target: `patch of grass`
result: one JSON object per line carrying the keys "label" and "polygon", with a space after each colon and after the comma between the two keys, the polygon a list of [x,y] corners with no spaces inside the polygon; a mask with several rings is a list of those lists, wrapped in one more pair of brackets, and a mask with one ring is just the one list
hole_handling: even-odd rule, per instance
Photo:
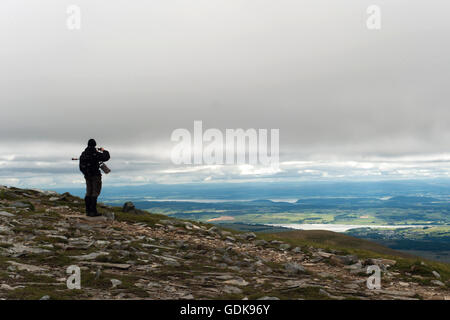
{"label": "patch of grass", "polygon": [[12,192],[10,192],[6,190],[1,190],[0,193],[0,199],[4,200],[8,200],[10,201],[19,199],[19,196],[18,196]]}
{"label": "patch of grass", "polygon": [[46,295],[50,296],[50,299],[55,300],[72,300],[78,298],[83,294],[83,290],[73,290],[56,288],[53,286],[29,286],[31,287],[22,288],[10,291],[7,293],[6,298],[10,300],[38,300]]}
{"label": "patch of grass", "polygon": [[148,225],[149,226],[153,226],[158,223],[162,220],[168,220],[173,219],[164,215],[148,213],[149,214],[138,214],[121,212],[121,208],[114,208],[116,220],[119,221],[127,222],[132,223],[144,223]]}
{"label": "patch of grass", "polygon": [[[83,272],[81,278],[81,288],[91,288],[98,289],[111,292],[120,292],[126,289],[126,293],[135,295],[142,298],[148,297],[148,293],[144,290],[134,285],[139,279],[137,276],[123,275],[102,272],[98,278],[96,277],[95,273],[89,272]],[[113,289],[112,286],[111,279],[115,279],[119,280],[123,283]]]}

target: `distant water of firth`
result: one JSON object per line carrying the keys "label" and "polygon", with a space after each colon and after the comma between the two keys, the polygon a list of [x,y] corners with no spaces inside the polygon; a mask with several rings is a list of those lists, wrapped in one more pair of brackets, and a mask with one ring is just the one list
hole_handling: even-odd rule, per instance
{"label": "distant water of firth", "polygon": [[351,229],[362,228],[383,228],[388,229],[411,228],[421,228],[426,226],[424,225],[355,225],[333,224],[266,224],[268,225],[278,227],[282,227],[294,229],[305,230],[324,230],[338,232],[345,232]]}

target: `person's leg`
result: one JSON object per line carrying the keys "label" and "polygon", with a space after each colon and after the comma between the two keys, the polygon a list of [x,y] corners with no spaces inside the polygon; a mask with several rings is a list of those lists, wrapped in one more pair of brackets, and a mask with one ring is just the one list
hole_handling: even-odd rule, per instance
{"label": "person's leg", "polygon": [[102,181],[101,176],[95,176],[97,177],[93,177],[92,186],[92,210],[93,216],[98,216],[101,214],[98,214],[97,209],[97,199],[101,192],[102,185]]}
{"label": "person's leg", "polygon": [[90,177],[85,177],[86,183],[86,191],[85,200],[86,214],[87,216],[91,216],[92,214],[92,195],[93,189],[92,178]]}

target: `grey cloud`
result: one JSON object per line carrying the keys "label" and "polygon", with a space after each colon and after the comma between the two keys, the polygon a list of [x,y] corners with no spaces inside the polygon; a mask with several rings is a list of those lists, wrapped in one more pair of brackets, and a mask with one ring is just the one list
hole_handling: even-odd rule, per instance
{"label": "grey cloud", "polygon": [[[382,29],[376,32],[365,29],[366,9],[373,1],[350,0],[344,3],[330,0],[296,1],[292,0],[230,1],[220,0],[131,2],[127,1],[76,1],[82,11],[82,29],[78,32],[66,30],[65,24],[67,1],[45,0],[39,2],[22,0],[4,0],[0,5],[0,36],[2,43],[0,54],[0,103],[2,115],[0,119],[0,146],[7,145],[12,154],[18,154],[15,161],[23,163],[38,161],[56,162],[79,154],[88,138],[94,137],[113,152],[118,171],[159,171],[170,166],[168,156],[171,147],[170,134],[176,128],[192,128],[194,120],[203,120],[205,128],[280,128],[281,161],[313,159],[362,159],[369,157],[446,153],[450,142],[449,109],[450,47],[447,41],[450,25],[447,15],[450,4],[442,1],[377,1],[382,10]],[[21,145],[48,145],[48,154],[20,156]],[[71,170],[56,164],[48,171],[60,174]],[[75,147],[63,154],[50,148],[67,145]],[[46,170],[30,166],[29,171],[38,174]],[[149,165],[132,161],[150,161]]]}

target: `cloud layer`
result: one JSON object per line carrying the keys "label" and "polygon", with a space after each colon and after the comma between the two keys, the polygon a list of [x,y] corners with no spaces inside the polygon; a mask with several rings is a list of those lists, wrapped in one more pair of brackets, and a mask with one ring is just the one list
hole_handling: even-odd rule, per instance
{"label": "cloud layer", "polygon": [[[81,30],[72,32],[66,28],[66,7],[73,2],[50,0],[39,1],[5,0],[0,3],[0,36],[2,43],[0,54],[0,107],[0,183],[32,185],[67,185],[80,183],[80,176],[70,158],[79,154],[90,136],[111,150],[114,174],[107,178],[110,183],[123,183],[211,181],[233,181],[241,179],[341,179],[425,177],[449,177],[448,148],[450,142],[449,109],[450,47],[447,41],[450,25],[447,15],[450,4],[442,1],[378,1],[382,11],[382,27],[379,32],[366,29],[366,9],[372,1],[352,0],[342,3],[330,0],[299,1],[289,0],[231,1],[227,0],[165,1],[77,1],[82,13]],[[233,166],[177,167],[170,163],[171,134],[177,127],[192,130],[193,120],[202,120],[206,128],[280,128],[280,169]]]}

